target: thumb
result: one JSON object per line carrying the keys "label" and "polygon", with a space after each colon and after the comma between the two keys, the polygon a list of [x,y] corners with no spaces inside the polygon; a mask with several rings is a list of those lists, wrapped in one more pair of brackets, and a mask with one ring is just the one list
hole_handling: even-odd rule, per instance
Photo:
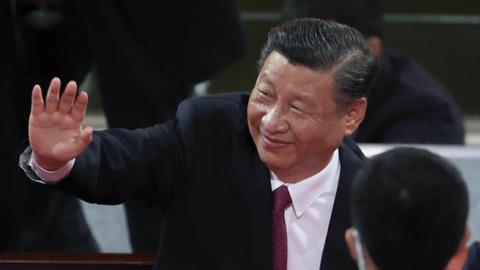
{"label": "thumb", "polygon": [[81,133],[80,137],[81,141],[85,148],[88,147],[88,146],[92,140],[93,136],[93,128],[89,126],[85,128],[84,128]]}
{"label": "thumb", "polygon": [[81,133],[77,139],[78,140],[69,140],[57,143],[53,146],[51,151],[53,156],[55,156],[57,160],[62,161],[68,161],[76,157],[82,153],[88,146],[92,140],[93,130],[90,126],[80,131]]}

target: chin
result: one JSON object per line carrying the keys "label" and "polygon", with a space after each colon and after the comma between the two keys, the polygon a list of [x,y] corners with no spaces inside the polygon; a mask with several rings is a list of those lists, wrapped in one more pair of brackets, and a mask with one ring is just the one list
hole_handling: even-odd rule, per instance
{"label": "chin", "polygon": [[260,158],[266,165],[270,170],[275,171],[281,170],[282,171],[286,170],[290,167],[288,161],[280,156],[274,155],[270,153],[261,152],[260,154]]}

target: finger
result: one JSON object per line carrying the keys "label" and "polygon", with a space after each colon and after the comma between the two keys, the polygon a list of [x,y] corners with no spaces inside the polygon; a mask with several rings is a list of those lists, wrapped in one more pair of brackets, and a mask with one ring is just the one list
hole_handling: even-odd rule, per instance
{"label": "finger", "polygon": [[61,83],[59,78],[53,78],[51,82],[47,93],[45,110],[48,112],[54,112],[57,110],[58,106],[60,89]]}
{"label": "finger", "polygon": [[71,111],[74,104],[76,91],[77,87],[76,83],[74,81],[70,81],[65,88],[65,89],[60,99],[59,107],[59,111],[64,114],[68,114]]}
{"label": "finger", "polygon": [[36,115],[41,113],[44,109],[44,103],[42,95],[41,87],[39,85],[35,85],[32,90],[31,107],[31,114]]}
{"label": "finger", "polygon": [[81,91],[77,98],[71,111],[71,114],[72,118],[79,122],[82,122],[85,116],[88,102],[88,96],[86,92],[82,91]]}

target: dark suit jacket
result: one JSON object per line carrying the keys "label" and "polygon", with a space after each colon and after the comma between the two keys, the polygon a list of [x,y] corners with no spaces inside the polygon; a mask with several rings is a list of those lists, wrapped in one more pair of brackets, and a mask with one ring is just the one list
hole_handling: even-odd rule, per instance
{"label": "dark suit jacket", "polygon": [[409,57],[396,53],[385,51],[382,56],[379,70],[376,81],[369,93],[366,117],[357,131],[355,137],[355,141],[371,143],[418,143],[441,144],[464,144],[464,130],[462,116],[455,102],[444,87],[427,71]]}
{"label": "dark suit jacket", "polygon": [[[249,94],[232,93],[221,95],[191,99],[184,102],[178,108],[176,120],[146,129],[133,131],[117,129],[95,132],[92,144],[77,160],[71,174],[59,184],[60,188],[91,202],[112,204],[121,203],[130,198],[140,198],[163,207],[162,235],[158,254],[157,269],[254,269],[263,270],[272,268],[271,235],[271,218],[272,196],[269,171],[259,158],[247,127],[246,110]],[[340,146],[341,173],[322,261],[321,269],[357,269],[350,258],[344,239],[344,232],[351,224],[349,216],[349,183],[362,162],[363,154],[352,142],[347,140]]]}
{"label": "dark suit jacket", "polygon": [[468,256],[464,266],[463,270],[476,270],[480,269],[480,242],[476,241],[470,246]]}

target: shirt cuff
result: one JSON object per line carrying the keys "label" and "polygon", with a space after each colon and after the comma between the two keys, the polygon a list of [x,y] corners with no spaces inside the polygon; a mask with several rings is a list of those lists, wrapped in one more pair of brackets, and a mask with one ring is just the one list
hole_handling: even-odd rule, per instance
{"label": "shirt cuff", "polygon": [[39,165],[36,161],[36,157],[34,153],[32,151],[32,155],[30,157],[30,161],[29,159],[28,164],[35,173],[39,178],[47,183],[54,183],[64,178],[69,174],[73,167],[76,159],[72,159],[66,164],[62,167],[56,170],[52,171],[50,171],[46,170]]}

